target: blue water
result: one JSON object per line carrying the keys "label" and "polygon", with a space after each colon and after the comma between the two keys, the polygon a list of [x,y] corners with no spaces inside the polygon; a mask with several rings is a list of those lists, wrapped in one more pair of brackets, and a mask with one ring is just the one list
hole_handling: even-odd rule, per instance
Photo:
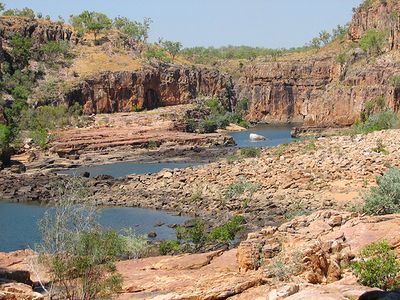
{"label": "blue water", "polygon": [[185,163],[168,162],[164,163],[138,163],[132,162],[126,161],[128,162],[119,162],[108,164],[88,166],[84,166],[73,169],[58,172],[58,174],[70,175],[74,175],[78,176],[83,174],[85,172],[90,172],[90,177],[94,177],[98,175],[110,175],[114,177],[123,177],[132,174],[136,174],[157,173],[164,169],[174,169],[176,168],[181,169],[185,168],[199,165],[199,162]]}
{"label": "blue water", "polygon": [[[47,207],[34,204],[14,203],[0,202],[0,251],[5,252],[25,249],[29,247],[33,249],[40,240],[40,235],[38,229],[38,221],[42,218]],[[146,234],[152,231],[157,233],[156,239],[175,239],[175,230],[166,226],[169,224],[181,224],[187,220],[187,217],[175,216],[165,212],[147,209],[135,208],[105,208],[101,210],[99,221],[104,228],[111,228],[118,231],[123,229],[130,228],[137,234]],[[155,226],[158,222],[166,223],[162,226]]]}
{"label": "blue water", "polygon": [[[228,132],[228,135],[232,136],[236,143],[238,147],[267,147],[276,146],[282,144],[290,143],[292,141],[291,132],[292,126],[288,125],[281,126],[273,125],[260,124],[252,128],[248,129],[250,130],[239,132]],[[263,141],[251,141],[249,138],[250,133],[258,134],[267,138]]]}

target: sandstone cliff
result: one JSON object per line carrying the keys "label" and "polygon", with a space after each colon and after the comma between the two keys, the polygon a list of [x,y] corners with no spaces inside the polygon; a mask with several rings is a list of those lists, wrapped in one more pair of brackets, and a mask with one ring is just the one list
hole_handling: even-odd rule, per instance
{"label": "sandstone cliff", "polygon": [[31,19],[23,17],[4,17],[0,17],[0,40],[3,39],[7,42],[8,37],[18,34],[24,37],[32,38],[34,46],[38,46],[49,41],[59,41],[61,40],[70,41],[77,44],[78,38],[70,26],[64,24],[64,25],[41,19]]}
{"label": "sandstone cliff", "polygon": [[400,3],[395,0],[389,0],[387,1],[374,1],[370,6],[362,5],[357,9],[356,8],[350,25],[348,34],[350,39],[353,41],[357,41],[370,29],[374,29],[387,32],[387,50],[400,49]]}
{"label": "sandstone cliff", "polygon": [[[398,89],[390,85],[389,78],[398,73],[400,62],[397,51],[399,47],[400,25],[399,17],[400,7],[398,1],[374,1],[370,7],[363,5],[356,10],[349,28],[347,39],[328,48],[313,52],[304,53],[301,58],[295,57],[285,57],[276,62],[255,63],[245,67],[240,78],[236,82],[235,87],[238,99],[245,98],[250,99],[250,109],[247,117],[253,121],[282,122],[302,122],[306,125],[325,126],[344,126],[353,124],[362,110],[365,102],[380,96],[384,97],[389,107],[398,112],[400,99]],[[377,58],[367,58],[361,49],[353,48],[349,45],[358,41],[369,29],[374,29],[389,32],[384,54]],[[340,64],[335,61],[339,53],[345,53],[348,61],[344,64]]]}
{"label": "sandstone cliff", "polygon": [[106,72],[84,81],[66,95],[66,99],[68,103],[78,102],[83,105],[84,113],[98,113],[129,112],[139,108],[151,109],[162,106],[168,106],[188,103],[191,100],[201,96],[219,97],[227,109],[231,110],[235,103],[231,77],[214,69],[201,68],[164,64],[145,67],[138,71],[126,72]]}

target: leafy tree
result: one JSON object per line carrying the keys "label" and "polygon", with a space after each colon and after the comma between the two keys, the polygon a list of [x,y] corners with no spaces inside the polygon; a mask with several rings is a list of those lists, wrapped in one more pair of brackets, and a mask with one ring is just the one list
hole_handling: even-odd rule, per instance
{"label": "leafy tree", "polygon": [[159,60],[165,62],[170,62],[170,59],[164,49],[159,47],[155,45],[149,45],[146,52],[145,53],[145,57],[149,60],[154,59]]}
{"label": "leafy tree", "polygon": [[323,45],[326,45],[331,42],[332,35],[328,32],[324,30],[319,33],[319,39]]}
{"label": "leafy tree", "polygon": [[47,62],[51,62],[55,61],[58,57],[62,56],[65,57],[69,55],[69,47],[70,49],[68,42],[64,41],[49,41],[41,46],[40,50],[40,54],[43,60]]}
{"label": "leafy tree", "polygon": [[9,159],[9,145],[11,136],[11,132],[8,126],[4,125],[5,124],[0,124],[0,161],[5,162],[7,162]]}
{"label": "leafy tree", "polygon": [[146,41],[148,37],[148,33],[150,26],[151,22],[152,22],[150,18],[145,18],[143,22],[143,23],[138,22],[136,21],[132,21],[129,19],[125,17],[116,17],[113,22],[114,27],[135,40],[140,41]]}
{"label": "leafy tree", "polygon": [[343,26],[341,25],[337,25],[337,27],[332,30],[332,40],[335,40],[342,37],[347,33],[348,29],[348,25]]}
{"label": "leafy tree", "polygon": [[[3,16],[17,16],[24,17],[28,18],[33,19],[35,18],[35,14],[33,10],[27,7],[26,7],[22,9],[10,9],[6,10],[3,12]],[[3,4],[3,8],[4,10],[4,6]]]}
{"label": "leafy tree", "polygon": [[176,42],[170,41],[166,40],[168,41],[163,41],[162,44],[163,48],[169,53],[170,53],[172,57],[172,61],[174,61],[176,56],[180,52],[182,48],[182,44],[180,42]]}
{"label": "leafy tree", "polygon": [[81,33],[90,32],[94,34],[95,43],[97,40],[97,36],[99,33],[112,27],[112,22],[105,14],[97,12],[92,11],[92,12],[85,10],[81,14],[74,16],[73,14],[70,18],[71,23],[77,31]]}
{"label": "leafy tree", "polygon": [[5,6],[4,3],[0,2],[0,12],[4,10],[5,10]]}
{"label": "leafy tree", "polygon": [[21,70],[27,66],[30,58],[30,50],[32,46],[32,41],[30,38],[24,37],[19,34],[15,34],[10,41],[11,50],[10,53],[16,66],[16,68]]}
{"label": "leafy tree", "polygon": [[310,42],[310,47],[315,48],[320,48],[321,46],[321,42],[320,38],[316,37],[314,37]]}
{"label": "leafy tree", "polygon": [[386,35],[384,32],[373,29],[370,29],[364,34],[360,40],[359,44],[362,49],[368,53],[368,55],[379,55],[382,51],[386,37]]}

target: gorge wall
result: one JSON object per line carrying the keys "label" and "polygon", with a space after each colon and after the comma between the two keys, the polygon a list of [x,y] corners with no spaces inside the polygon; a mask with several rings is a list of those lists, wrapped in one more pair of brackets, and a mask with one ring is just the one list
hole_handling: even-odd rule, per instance
{"label": "gorge wall", "polygon": [[398,112],[400,99],[399,90],[392,86],[389,79],[393,75],[397,75],[400,67],[400,61],[396,52],[400,45],[400,4],[397,0],[371,1],[370,6],[362,5],[356,9],[348,32],[348,39],[345,43],[357,42],[370,28],[388,33],[384,48],[385,54],[377,58],[367,58],[361,49],[347,49],[348,62],[342,65],[336,62],[336,58],[342,49],[326,51],[322,49],[320,54],[309,54],[300,59],[288,59],[277,62],[266,62],[253,64],[244,68],[242,75],[235,83],[235,88],[238,99],[245,98],[249,99],[250,107],[248,114],[248,118],[253,121],[280,122],[302,122],[309,126],[344,126],[353,124],[357,119],[364,106],[365,102],[383,96],[389,107]]}
{"label": "gorge wall", "polygon": [[83,107],[84,113],[99,113],[128,112],[138,109],[150,109],[162,106],[169,106],[187,103],[201,96],[218,97],[229,111],[236,105],[231,77],[214,69],[202,68],[164,64],[144,67],[142,70],[130,72],[107,72],[99,74],[93,78],[84,81],[65,95],[68,103],[79,102]]}
{"label": "gorge wall", "polygon": [[79,40],[78,38],[70,26],[56,23],[42,19],[33,19],[22,17],[4,17],[0,17],[0,40],[7,44],[8,38],[18,34],[24,37],[28,37],[32,39],[34,47],[37,47],[49,41],[68,41],[76,44]]}

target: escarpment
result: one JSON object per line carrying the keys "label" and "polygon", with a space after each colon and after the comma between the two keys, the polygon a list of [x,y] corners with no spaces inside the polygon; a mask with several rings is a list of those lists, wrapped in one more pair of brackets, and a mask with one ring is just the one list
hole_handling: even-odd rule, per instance
{"label": "escarpment", "polygon": [[140,109],[151,109],[163,106],[186,104],[200,96],[218,97],[227,109],[231,110],[236,103],[231,77],[216,70],[196,67],[161,64],[158,65],[146,67],[138,71],[128,72],[106,72],[84,81],[66,95],[66,99],[69,104],[76,102],[82,104],[85,113],[101,113],[128,112]]}
{"label": "escarpment", "polygon": [[372,29],[385,32],[387,40],[386,50],[400,49],[400,2],[396,0],[387,0],[385,1],[375,1],[369,6],[362,5],[354,12],[352,20],[349,27],[348,35],[350,40],[354,41],[358,41],[368,30]]}
{"label": "escarpment", "polygon": [[18,34],[23,37],[28,37],[32,39],[34,47],[37,47],[49,41],[66,41],[74,43],[77,43],[79,39],[70,26],[41,19],[32,19],[24,17],[3,17],[0,18],[0,39],[7,41],[8,38]]}
{"label": "escarpment", "polygon": [[[305,53],[302,58],[284,58],[284,60],[258,63],[245,67],[240,78],[236,81],[235,88],[238,99],[247,98],[249,103],[248,119],[252,121],[281,122],[301,122],[308,126],[345,126],[352,125],[358,118],[366,102],[383,96],[388,107],[398,112],[400,103],[399,88],[391,84],[391,77],[398,74],[400,63],[397,52],[399,48],[400,34],[400,5],[398,1],[374,1],[370,6],[362,5],[356,10],[349,28],[347,39],[333,49]],[[357,46],[360,38],[371,29],[386,32],[386,39],[382,47],[381,55],[377,57],[370,57]],[[336,60],[341,52],[347,61],[341,63]]]}

